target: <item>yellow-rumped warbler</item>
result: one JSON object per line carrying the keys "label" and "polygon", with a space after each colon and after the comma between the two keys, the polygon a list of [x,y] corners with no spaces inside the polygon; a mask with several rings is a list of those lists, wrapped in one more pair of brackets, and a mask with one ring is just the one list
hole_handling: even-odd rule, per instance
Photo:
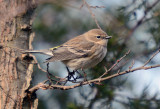
{"label": "yellow-rumped warbler", "polygon": [[79,69],[84,69],[93,67],[103,60],[107,52],[107,47],[108,39],[112,38],[110,37],[112,36],[108,36],[103,30],[99,29],[93,29],[83,34],[78,36],[71,39],[65,43],[59,46],[51,48],[47,50],[34,50],[24,52],[26,53],[38,53],[45,54],[50,56],[52,57],[48,58],[46,62],[50,62],[59,61],[63,62],[65,65],[75,71]]}

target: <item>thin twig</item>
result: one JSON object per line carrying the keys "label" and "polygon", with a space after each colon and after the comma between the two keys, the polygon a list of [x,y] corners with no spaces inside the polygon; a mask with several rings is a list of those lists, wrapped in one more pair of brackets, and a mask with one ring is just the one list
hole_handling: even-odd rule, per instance
{"label": "thin twig", "polygon": [[96,24],[99,29],[101,29],[101,28],[98,23],[97,19],[96,19],[94,14],[91,9],[90,5],[84,0],[82,0],[83,2],[83,3],[80,8],[82,8],[85,4],[87,8],[88,8],[89,12],[91,15]]}
{"label": "thin twig", "polygon": [[44,72],[48,72],[42,68],[41,67],[36,58],[34,55],[30,54],[30,56],[32,56],[35,62],[34,64],[36,64],[38,68],[39,69]]}
{"label": "thin twig", "polygon": [[136,25],[133,29],[135,29],[140,26],[141,22],[142,24],[147,15],[150,11],[151,10],[158,4],[159,1],[160,3],[160,0],[156,0],[158,1],[155,1],[152,5],[147,7],[144,13],[146,14],[138,21]]}
{"label": "thin twig", "polygon": [[134,59],[131,64],[131,66],[129,66],[129,70],[133,68],[133,66],[135,63]]}
{"label": "thin twig", "polygon": [[146,66],[156,55],[160,52],[160,48],[158,51],[154,53],[148,61],[146,61],[146,63],[142,66]]}
{"label": "thin twig", "polygon": [[[148,14],[160,2],[160,0],[155,1],[153,4],[147,7],[146,10],[144,11],[144,16],[138,21],[137,24],[132,28],[132,30],[130,31],[130,33],[129,33],[129,37],[126,38],[125,41],[127,41],[132,35],[136,29],[137,30],[138,27],[141,26],[141,24],[143,24],[149,20],[151,19],[146,19],[146,17]],[[146,20],[145,19],[146,19]]]}
{"label": "thin twig", "polygon": [[[160,67],[160,64],[156,65],[150,66],[145,67],[144,65],[136,68],[127,70],[125,71],[119,72],[120,70],[118,72],[118,73],[105,77],[101,78],[97,78],[92,80],[86,81],[84,81],[80,83],[78,83],[74,85],[69,86],[55,85],[50,85],[42,83],[40,83],[32,88],[30,89],[29,90],[30,93],[35,92],[35,90],[42,89],[46,90],[47,89],[57,89],[66,90],[75,88],[80,86],[89,84],[94,83],[98,83],[99,81],[99,83],[106,80],[122,75],[126,74],[139,70],[145,70],[155,68]],[[147,63],[150,59],[149,59],[145,62]],[[154,56],[151,56],[152,60]],[[135,62],[132,62],[132,66],[133,64]],[[158,52],[160,50],[159,48]],[[123,60],[123,57],[122,58]]]}
{"label": "thin twig", "polygon": [[98,82],[101,82],[115,77],[129,73],[139,70],[147,70],[148,69],[160,67],[160,63],[159,65],[155,65],[146,67],[140,67],[133,69],[129,70],[114,74],[110,76],[102,78],[99,78],[91,80],[84,82],[79,83],[74,85],[68,86],[55,85],[51,85],[40,83],[29,90],[31,93],[35,90],[33,89],[39,90],[37,89],[41,89],[40,88],[45,90],[50,89],[58,89],[65,90],[72,89],[78,87],[82,85],[85,85]]}
{"label": "thin twig", "polygon": [[108,74],[108,72],[112,70],[118,63],[130,53],[130,50],[127,51],[129,52],[126,52],[124,56],[123,56],[119,59],[118,59],[114,65],[106,72],[102,75],[99,77],[101,78],[106,75]]}

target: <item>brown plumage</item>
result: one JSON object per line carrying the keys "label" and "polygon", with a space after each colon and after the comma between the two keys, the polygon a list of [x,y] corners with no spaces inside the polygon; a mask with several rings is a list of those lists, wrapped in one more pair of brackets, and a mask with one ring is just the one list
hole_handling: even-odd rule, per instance
{"label": "brown plumage", "polygon": [[40,50],[27,51],[25,52],[36,53],[40,53],[52,56],[49,58],[48,58],[46,62],[50,62],[59,61],[63,62],[66,66],[74,70],[90,68],[102,61],[105,56],[107,52],[107,43],[109,38],[110,40],[111,36],[109,36],[103,31],[99,29],[93,29],[83,34],[73,38],[60,46],[52,48],[47,51],[46,49],[44,53],[43,50],[39,51]]}

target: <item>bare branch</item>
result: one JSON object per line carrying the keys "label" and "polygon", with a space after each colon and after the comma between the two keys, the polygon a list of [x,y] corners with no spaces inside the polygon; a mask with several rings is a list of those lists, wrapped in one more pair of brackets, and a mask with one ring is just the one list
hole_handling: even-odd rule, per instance
{"label": "bare branch", "polygon": [[114,65],[106,72],[102,75],[100,77],[101,79],[104,75],[108,74],[108,72],[112,70],[118,63],[130,53],[130,50],[127,51],[129,52],[126,52],[124,56],[123,56],[119,59],[118,59]]}
{"label": "bare branch", "polygon": [[160,48],[158,51],[154,53],[148,61],[146,61],[146,63],[142,66],[146,66],[156,55],[160,52]]}
{"label": "bare branch", "polygon": [[132,69],[134,64],[135,64],[135,63],[134,59],[131,64],[131,66],[129,66],[129,69]]}
{"label": "bare branch", "polygon": [[[55,84],[51,85],[45,84],[45,82],[40,83],[32,88],[30,89],[29,90],[30,93],[32,93],[39,89],[47,90],[48,89],[57,89],[66,90],[75,88],[80,86],[89,84],[94,83],[96,84],[106,80],[111,79],[118,76],[130,73],[136,71],[141,70],[145,70],[155,68],[160,67],[160,64],[156,65],[150,66],[145,67],[144,65],[148,63],[152,58],[153,60],[154,55],[159,53],[160,49],[156,52],[156,53],[152,55],[150,59],[147,60],[145,64],[139,67],[135,68],[132,69],[133,65],[134,65],[134,61],[132,61],[131,68],[130,66],[129,70],[123,71],[121,73],[119,69],[118,72],[112,75],[105,77],[100,77],[92,80],[86,81],[81,82],[74,85],[68,86],[59,85]],[[130,51],[128,51],[124,56],[119,59],[121,60],[128,54],[129,54]],[[110,69],[113,68],[112,66]],[[116,64],[112,65],[115,66],[115,65]]]}
{"label": "bare branch", "polygon": [[110,79],[116,77],[120,75],[122,75],[133,72],[139,70],[147,70],[148,69],[160,67],[160,64],[157,64],[159,65],[155,65],[146,67],[141,66],[143,67],[139,67],[134,69],[128,70],[118,73],[112,75],[107,77],[101,78],[99,78],[83,82],[73,85],[69,86],[54,85],[43,84],[45,83],[40,83],[29,90],[30,93],[34,92],[36,90],[41,89],[45,90],[50,89],[57,89],[66,90],[75,88],[80,86],[89,84],[97,82],[95,83],[99,82],[103,82],[102,81]]}
{"label": "bare branch", "polygon": [[101,29],[101,28],[98,23],[97,19],[96,19],[94,14],[91,9],[91,7],[85,0],[81,0],[83,1],[83,3],[80,8],[82,8],[85,4],[88,9],[92,17],[96,24],[99,29]]}
{"label": "bare branch", "polygon": [[139,28],[140,24],[142,24],[148,13],[148,11],[149,13],[151,9],[152,10],[158,3],[159,1],[160,3],[160,0],[155,1],[151,6],[148,6],[144,13],[146,14],[138,21],[136,25],[133,29],[134,31],[138,26]]}

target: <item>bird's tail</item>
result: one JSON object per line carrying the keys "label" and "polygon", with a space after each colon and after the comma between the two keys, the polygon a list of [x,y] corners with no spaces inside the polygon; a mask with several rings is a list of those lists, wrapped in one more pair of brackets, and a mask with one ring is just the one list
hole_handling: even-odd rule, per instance
{"label": "bird's tail", "polygon": [[53,56],[52,50],[47,49],[44,49],[40,50],[25,50],[21,52],[26,53],[36,53],[43,54],[51,56]]}

